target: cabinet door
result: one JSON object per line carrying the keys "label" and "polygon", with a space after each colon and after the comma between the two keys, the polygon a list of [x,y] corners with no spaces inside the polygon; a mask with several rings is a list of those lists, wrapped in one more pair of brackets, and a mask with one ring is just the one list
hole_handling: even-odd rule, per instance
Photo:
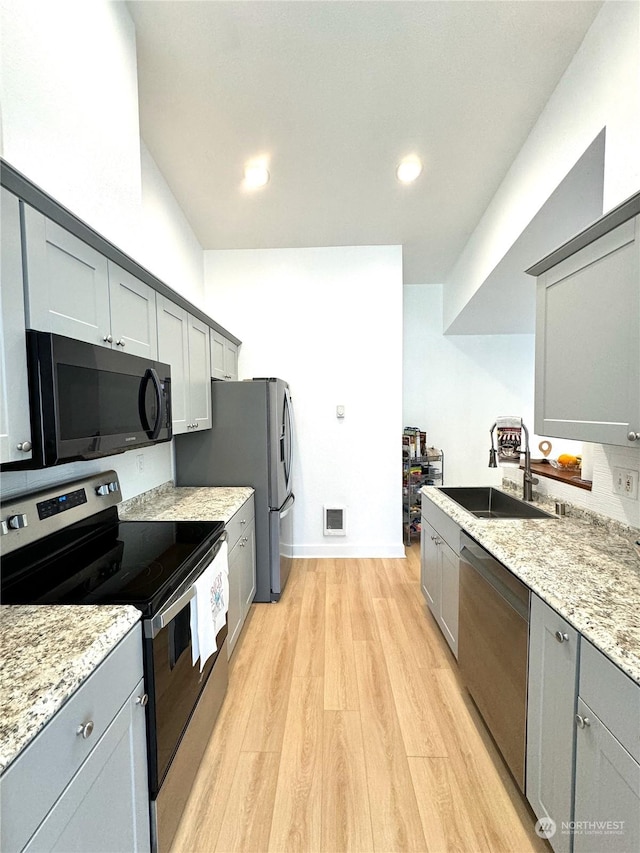
{"label": "cabinet door", "polygon": [[104,850],[149,851],[150,847],[149,803],[147,777],[145,711],[139,700],[144,691],[142,679],[137,687],[25,848],[30,853],[41,850],[86,853],[99,853]]}
{"label": "cabinet door", "polygon": [[242,616],[243,623],[247,615],[256,593],[256,557],[255,534],[255,524],[252,520],[245,530],[243,536],[243,540],[241,570],[241,587],[240,591]]}
{"label": "cabinet door", "polygon": [[574,744],[574,715],[577,687],[578,633],[551,608],[535,595],[531,596],[527,717],[526,795],[538,819],[551,818],[556,822],[557,832],[548,840],[556,853],[570,853],[570,834],[561,830],[561,823],[572,820],[572,779]]}
{"label": "cabinet door", "polygon": [[625,853],[640,850],[640,766],[585,703],[578,698],[578,714],[589,723],[576,731],[576,772],[574,830],[574,853]]}
{"label": "cabinet door", "polygon": [[238,347],[214,329],[210,329],[211,361],[211,377],[220,380],[237,380],[238,376],[237,361]]}
{"label": "cabinet door", "polygon": [[537,434],[631,447],[627,434],[640,432],[640,216],[621,225],[543,274],[538,281],[536,335],[535,428]]}
{"label": "cabinet door", "polygon": [[197,425],[197,429],[204,429],[211,428],[211,372],[209,326],[188,314],[189,377],[190,393],[190,414],[191,422]]}
{"label": "cabinet door", "polygon": [[24,232],[28,298],[27,307],[27,324],[29,328],[55,333],[94,344],[110,345],[108,338],[111,334],[107,259],[97,251],[29,206],[24,205]]}
{"label": "cabinet door", "polygon": [[147,285],[109,260],[108,265],[111,319],[111,332],[113,339],[112,348],[120,348],[129,353],[155,360],[158,358],[156,301],[156,292]]}
{"label": "cabinet door", "polygon": [[440,582],[440,557],[437,543],[438,534],[425,519],[423,514],[421,529],[421,587],[428,605],[437,619],[439,615],[441,597]]}
{"label": "cabinet door", "polygon": [[458,622],[459,600],[459,557],[441,538],[438,544],[440,562],[440,579],[441,601],[439,622],[444,636],[457,659],[458,653]]}
{"label": "cabinet door", "polygon": [[228,657],[230,658],[234,649],[242,627],[241,578],[243,556],[242,539],[240,539],[230,551],[228,560],[229,568],[229,606],[227,616],[228,633],[227,640]]}
{"label": "cabinet door", "polygon": [[220,380],[228,379],[226,372],[226,340],[222,335],[213,329],[210,329],[211,363],[211,377]]}
{"label": "cabinet door", "polygon": [[229,380],[238,380],[238,346],[227,339],[225,339],[225,378]]}
{"label": "cabinet door", "polygon": [[161,362],[171,364],[171,396],[173,433],[178,434],[188,432],[190,420],[188,316],[186,311],[157,293],[158,347],[158,357]]}
{"label": "cabinet door", "polygon": [[23,281],[19,201],[17,197],[2,188],[1,202],[0,301],[0,327],[2,334],[0,345],[0,463],[24,462],[32,458],[32,451],[21,449],[31,445],[31,437],[26,355]]}

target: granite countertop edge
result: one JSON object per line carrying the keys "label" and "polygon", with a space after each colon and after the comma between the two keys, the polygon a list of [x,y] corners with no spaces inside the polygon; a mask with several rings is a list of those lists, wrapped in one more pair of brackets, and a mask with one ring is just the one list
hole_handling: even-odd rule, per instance
{"label": "granite countertop edge", "polygon": [[98,667],[141,618],[141,613],[130,605],[1,605],[0,610],[0,638],[3,652],[0,662],[0,693],[3,712],[0,721],[0,776],[8,768],[82,684]]}
{"label": "granite countertop edge", "polygon": [[254,493],[254,488],[249,486],[220,486],[202,487],[196,486],[190,487],[176,486],[172,480],[123,502],[118,507],[119,517],[123,520],[188,520],[229,522],[233,516]]}
{"label": "granite countertop edge", "polygon": [[[640,685],[640,559],[632,544],[639,532],[629,528],[626,535],[624,526],[594,524],[594,519],[568,516],[545,519],[477,519],[434,486],[424,486],[421,493],[486,549],[626,674]],[[545,544],[541,548],[541,534]]]}

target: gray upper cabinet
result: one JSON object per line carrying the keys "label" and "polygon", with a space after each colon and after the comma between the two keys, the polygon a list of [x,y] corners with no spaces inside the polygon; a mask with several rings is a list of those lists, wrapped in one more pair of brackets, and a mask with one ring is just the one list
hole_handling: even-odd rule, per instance
{"label": "gray upper cabinet", "polygon": [[211,392],[209,327],[164,296],[157,294],[158,346],[158,359],[171,365],[172,395],[172,421],[174,434],[185,433],[195,429],[206,429],[211,427]]}
{"label": "gray upper cabinet", "polygon": [[0,346],[0,463],[22,462],[32,457],[25,337],[25,322],[19,201],[13,194],[2,188],[1,199],[1,221],[2,249],[0,253],[0,328],[2,332]]}
{"label": "gray upper cabinet", "polygon": [[28,327],[54,333],[150,358],[157,359],[156,291],[106,258],[99,252],[31,207],[24,205],[28,318]]}
{"label": "gray upper cabinet", "polygon": [[528,683],[527,726],[526,795],[538,819],[552,818],[558,828],[549,841],[555,853],[571,853],[571,834],[562,830],[562,823],[572,821],[572,809],[574,717],[576,699],[579,634],[551,608],[535,595],[531,595]]}
{"label": "gray upper cabinet", "polygon": [[233,342],[228,339],[214,329],[210,329],[211,359],[211,374],[212,378],[220,380],[238,380],[238,346]]}
{"label": "gray upper cabinet", "polygon": [[535,433],[543,435],[624,446],[640,446],[640,216],[634,216],[539,274],[537,288],[535,410]]}
{"label": "gray upper cabinet", "polygon": [[52,332],[86,342],[110,346],[111,325],[110,320],[108,262],[103,255],[28,205],[24,205],[24,232],[27,290],[27,324],[29,328]]}
{"label": "gray upper cabinet", "polygon": [[188,319],[189,365],[191,416],[194,428],[205,429],[212,427],[211,408],[211,384],[209,327],[205,323],[189,314]]}
{"label": "gray upper cabinet", "polygon": [[158,355],[156,308],[156,294],[154,290],[131,274],[110,261],[108,262],[112,347],[121,348],[128,353],[156,360]]}

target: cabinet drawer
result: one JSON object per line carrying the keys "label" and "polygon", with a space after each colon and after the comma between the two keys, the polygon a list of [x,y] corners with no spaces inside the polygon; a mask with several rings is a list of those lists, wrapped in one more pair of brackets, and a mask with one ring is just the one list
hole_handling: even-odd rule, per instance
{"label": "cabinet drawer", "polygon": [[[137,624],[70,698],[2,776],[1,785],[2,826],[0,848],[7,851],[20,850],[31,836],[69,782],[92,751],[143,676],[141,626]],[[93,721],[93,731],[86,739],[77,733],[78,727]]]}
{"label": "cabinet drawer", "polygon": [[232,517],[225,526],[228,536],[228,547],[230,552],[243,534],[248,526],[254,518],[254,496],[252,495]]}
{"label": "cabinet drawer", "polygon": [[422,515],[426,520],[438,533],[446,542],[458,557],[460,553],[460,527],[450,517],[423,494],[422,499]]}
{"label": "cabinet drawer", "polygon": [[581,644],[580,680],[579,695],[612,733],[636,760],[640,762],[640,688],[637,684],[591,644],[583,638]]}

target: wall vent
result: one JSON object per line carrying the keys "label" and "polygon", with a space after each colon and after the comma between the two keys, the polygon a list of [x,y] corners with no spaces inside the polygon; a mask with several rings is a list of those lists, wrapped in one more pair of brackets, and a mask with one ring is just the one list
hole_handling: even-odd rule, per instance
{"label": "wall vent", "polygon": [[346,508],[342,506],[323,506],[324,522],[324,536],[346,536]]}

